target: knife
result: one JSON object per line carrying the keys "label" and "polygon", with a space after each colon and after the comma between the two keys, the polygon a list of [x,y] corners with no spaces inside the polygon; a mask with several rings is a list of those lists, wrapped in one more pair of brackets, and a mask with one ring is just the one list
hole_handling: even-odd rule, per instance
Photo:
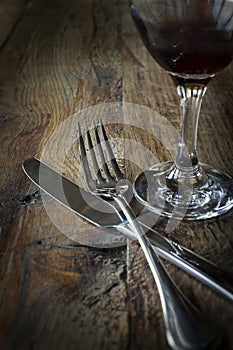
{"label": "knife", "polygon": [[[42,190],[50,196],[82,218],[99,227],[106,228],[115,228],[127,238],[134,239],[134,236],[130,229],[126,219],[122,213],[117,211],[111,204],[87,192],[45,164],[34,158],[26,160],[23,164],[23,170],[32,182],[33,182]],[[146,211],[140,218],[139,222],[145,230],[148,237],[159,255],[200,281],[223,296],[233,301],[233,275],[221,269],[217,265],[198,255],[190,250],[175,242],[168,239],[149,227],[143,222],[147,215]],[[102,207],[100,212],[97,208]]]}

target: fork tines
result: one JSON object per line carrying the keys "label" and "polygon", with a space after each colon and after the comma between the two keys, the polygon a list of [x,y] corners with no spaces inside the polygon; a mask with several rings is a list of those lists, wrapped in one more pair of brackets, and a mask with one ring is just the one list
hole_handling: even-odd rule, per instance
{"label": "fork tines", "polygon": [[[91,159],[95,176],[98,183],[104,182],[117,181],[123,178],[123,174],[121,172],[115,157],[111,146],[104,126],[101,120],[97,126],[93,121],[93,126],[92,130],[89,129],[87,124],[85,124],[85,128],[84,137],[81,131],[80,123],[78,123],[78,127],[80,146],[81,157],[86,175],[93,180],[94,180],[91,174],[92,172],[87,158],[89,153]],[[85,146],[85,139],[87,145],[88,147]],[[100,128],[101,134],[99,131]]]}

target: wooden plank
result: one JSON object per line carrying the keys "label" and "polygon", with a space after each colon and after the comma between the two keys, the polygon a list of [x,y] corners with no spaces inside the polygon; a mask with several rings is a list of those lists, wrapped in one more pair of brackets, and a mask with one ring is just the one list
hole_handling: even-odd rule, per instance
{"label": "wooden plank", "polygon": [[[155,118],[153,121],[153,111],[163,117],[178,131],[179,127],[179,102],[174,85],[168,74],[155,63],[143,45],[129,15],[126,12],[123,20],[124,36],[123,55],[124,59],[123,90],[124,101],[143,106],[135,108],[135,113],[128,117],[128,122],[133,126],[127,130],[127,138],[138,141],[138,149],[143,147],[149,150],[158,161],[164,161],[172,159],[174,148],[171,153],[167,148],[170,138],[169,129],[160,131],[169,133],[162,142],[155,136],[157,127],[161,127]],[[135,349],[169,349],[165,339],[165,333],[158,293],[151,273],[141,251],[136,243],[130,243],[128,249],[128,292],[131,302],[130,308],[132,334],[136,335],[131,340],[131,346]],[[232,152],[228,151],[232,148],[233,93],[232,88],[233,80],[232,66],[213,80],[204,100],[199,129],[199,155],[201,161],[222,169],[233,175]],[[215,262],[228,271],[232,273],[232,236],[233,214],[231,210],[231,213],[211,221],[188,223],[183,222],[170,233],[165,231],[169,220],[160,218],[156,221],[155,228],[162,234],[179,242]],[[168,270],[178,285],[189,298],[224,335],[224,348],[233,350],[233,338],[230,330],[232,322],[233,311],[232,304],[220,297],[209,289],[171,265],[166,264]],[[136,110],[141,110],[141,119],[140,124],[143,130],[135,128],[135,120],[140,113],[137,114]],[[133,167],[128,163],[131,180],[137,175],[138,167]],[[138,151],[138,164],[143,166],[145,154]],[[143,107],[149,108],[151,113],[143,111]],[[128,152],[133,158],[133,149]]]}
{"label": "wooden plank", "polygon": [[[117,349],[127,343],[127,310],[125,306],[126,289],[125,284],[125,249],[101,250],[93,250],[70,240],[57,229],[49,219],[37,190],[26,178],[21,169],[22,160],[41,152],[46,141],[59,124],[76,110],[101,102],[121,100],[121,66],[118,35],[120,18],[117,1],[111,4],[107,1],[56,1],[39,1],[33,0],[28,5],[14,32],[8,40],[0,57],[0,71],[1,93],[0,101],[1,145],[0,163],[1,167],[1,227],[0,348],[5,350],[34,348],[35,349]],[[61,206],[56,209],[62,217],[66,218],[67,212]],[[59,152],[55,151],[52,155],[59,163]],[[92,226],[86,225],[87,229],[92,230]],[[63,145],[56,145],[62,150]]]}

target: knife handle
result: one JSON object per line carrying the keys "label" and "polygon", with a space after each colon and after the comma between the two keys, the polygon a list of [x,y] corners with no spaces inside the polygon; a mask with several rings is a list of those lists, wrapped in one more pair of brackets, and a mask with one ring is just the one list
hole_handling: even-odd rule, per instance
{"label": "knife handle", "polygon": [[[152,229],[148,229],[141,221],[140,223],[142,227],[147,230],[147,235],[153,246],[156,250],[160,257],[164,258],[171,263],[197,279],[218,293],[227,298],[233,301],[233,276],[225,271],[219,268],[218,266],[204,258],[198,255],[186,248],[162,236],[156,231]],[[132,232],[127,225],[122,225],[117,228],[120,232],[127,235],[132,237]]]}

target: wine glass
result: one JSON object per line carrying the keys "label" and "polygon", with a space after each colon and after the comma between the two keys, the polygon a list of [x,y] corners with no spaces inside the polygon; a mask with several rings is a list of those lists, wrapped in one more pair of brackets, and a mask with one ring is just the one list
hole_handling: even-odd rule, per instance
{"label": "wine glass", "polygon": [[200,109],[208,84],[216,74],[231,63],[233,56],[233,0],[133,0],[129,2],[131,14],[144,44],[156,62],[168,72],[175,83],[180,100],[181,114],[181,129],[176,160],[155,165],[148,169],[137,177],[134,183],[134,191],[137,199],[152,211],[164,216],[182,218],[193,220],[215,217],[229,210],[233,205],[233,179],[228,175],[207,165],[198,163],[197,148],[197,132]]}

